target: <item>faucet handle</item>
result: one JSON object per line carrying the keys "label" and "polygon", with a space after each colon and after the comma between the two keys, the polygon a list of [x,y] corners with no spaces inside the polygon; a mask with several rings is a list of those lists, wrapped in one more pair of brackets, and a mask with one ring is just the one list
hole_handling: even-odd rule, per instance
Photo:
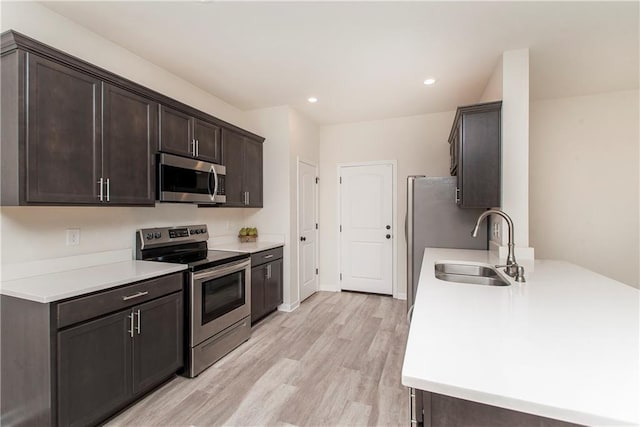
{"label": "faucet handle", "polygon": [[511,264],[501,265],[495,265],[495,268],[504,268],[505,273],[511,277],[512,277],[518,282],[522,283],[526,282],[524,275],[524,267],[516,263]]}

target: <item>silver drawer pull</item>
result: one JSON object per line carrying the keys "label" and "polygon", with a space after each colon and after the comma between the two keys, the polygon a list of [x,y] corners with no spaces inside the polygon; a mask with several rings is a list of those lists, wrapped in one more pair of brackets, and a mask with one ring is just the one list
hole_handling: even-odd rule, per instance
{"label": "silver drawer pull", "polygon": [[272,254],[264,256],[264,259],[274,258],[272,257],[275,255]]}
{"label": "silver drawer pull", "polygon": [[140,297],[148,294],[150,292],[146,291],[144,292],[138,292],[135,294],[123,297],[123,301],[124,301]]}

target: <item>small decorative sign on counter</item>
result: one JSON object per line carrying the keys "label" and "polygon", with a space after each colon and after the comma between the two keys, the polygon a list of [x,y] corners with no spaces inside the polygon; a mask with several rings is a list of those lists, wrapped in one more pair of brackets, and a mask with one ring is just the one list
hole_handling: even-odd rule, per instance
{"label": "small decorative sign on counter", "polygon": [[257,228],[253,227],[244,227],[240,229],[238,237],[239,237],[240,241],[244,243],[247,242],[256,242],[258,236],[258,232]]}

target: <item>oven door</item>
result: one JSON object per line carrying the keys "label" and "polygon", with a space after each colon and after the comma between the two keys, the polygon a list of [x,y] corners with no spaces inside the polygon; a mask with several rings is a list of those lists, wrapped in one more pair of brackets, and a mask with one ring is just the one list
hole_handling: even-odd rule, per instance
{"label": "oven door", "polygon": [[251,276],[250,259],[226,264],[191,274],[191,302],[190,306],[191,312],[191,347],[195,346],[205,340],[220,332],[251,314],[250,303],[251,299],[250,290]]}
{"label": "oven door", "polygon": [[224,166],[198,160],[162,153],[158,159],[158,200],[168,202],[193,202],[210,204],[215,203],[226,203],[226,198],[224,185],[226,169]]}

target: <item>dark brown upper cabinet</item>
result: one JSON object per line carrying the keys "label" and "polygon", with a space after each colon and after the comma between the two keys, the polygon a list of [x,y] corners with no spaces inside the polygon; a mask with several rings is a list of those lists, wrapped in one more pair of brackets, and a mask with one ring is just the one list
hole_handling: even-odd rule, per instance
{"label": "dark brown upper cabinet", "polygon": [[263,207],[263,150],[262,141],[255,140],[241,134],[228,129],[222,129],[223,157],[226,173],[225,182],[226,202],[225,207]]}
{"label": "dark brown upper cabinet", "polygon": [[17,51],[2,57],[3,87],[14,94],[3,99],[2,136],[2,205],[50,204],[63,205],[153,205],[155,201],[155,174],[153,157],[157,143],[157,104],[136,94],[102,81],[89,74],[31,53]]}
{"label": "dark brown upper cabinet", "polygon": [[263,138],[173,99],[11,30],[1,34],[1,85],[0,204],[4,206],[19,205],[153,205],[155,201],[156,154],[158,150],[225,165],[222,128],[242,139],[239,163],[231,169],[242,179],[226,181],[228,186],[239,185],[235,206],[262,206],[262,145]]}
{"label": "dark brown upper cabinet", "polygon": [[[25,180],[26,187],[25,202],[52,203],[57,202],[87,204],[97,203],[100,190],[97,184],[102,175],[101,124],[101,81],[88,75],[35,55],[27,54],[26,78],[28,89],[26,95],[26,105],[19,107],[27,109],[26,122],[27,132],[24,136],[26,161]],[[3,146],[5,141],[3,134]]]}
{"label": "dark brown upper cabinet", "polygon": [[102,161],[102,175],[108,179],[109,186],[107,194],[109,203],[121,205],[153,205],[155,201],[155,155],[157,144],[157,103],[131,92],[103,82]]}
{"label": "dark brown upper cabinet", "polygon": [[501,101],[468,106],[458,107],[449,139],[451,160],[450,165],[450,172],[452,176],[457,176],[456,200],[460,208],[480,208],[501,207]]}
{"label": "dark brown upper cabinet", "polygon": [[215,124],[203,120],[164,105],[160,107],[160,151],[185,156],[201,159],[220,164],[222,159],[222,153],[220,131],[220,127]]}

